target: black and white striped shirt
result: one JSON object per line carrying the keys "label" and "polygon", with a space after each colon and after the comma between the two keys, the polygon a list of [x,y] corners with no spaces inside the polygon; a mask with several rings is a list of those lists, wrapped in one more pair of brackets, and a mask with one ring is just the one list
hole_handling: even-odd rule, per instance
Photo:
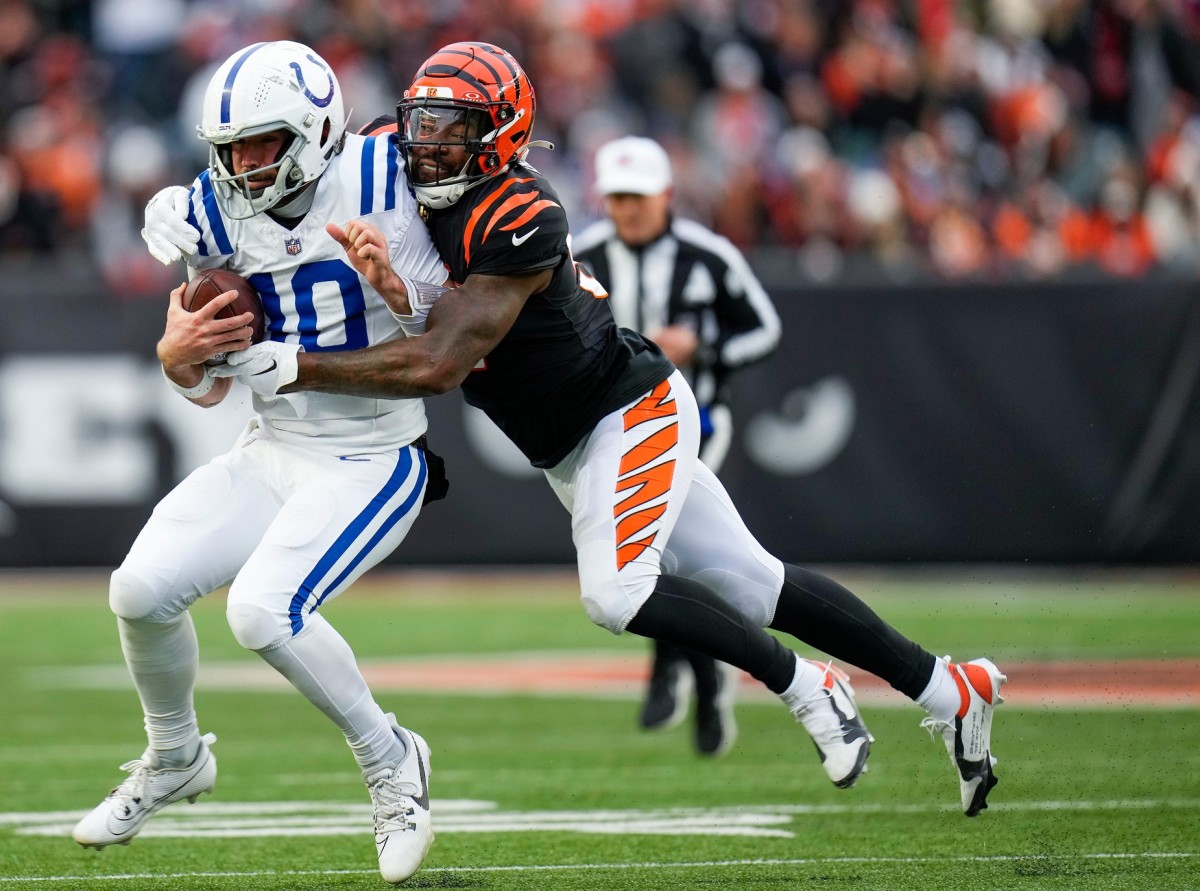
{"label": "black and white striped shirt", "polygon": [[727,399],[726,384],[729,373],[767,357],[778,347],[781,331],[780,320],[772,302],[740,251],[729,241],[694,221],[673,218],[663,235],[645,246],[630,248],[617,237],[613,221],[605,219],[594,223],[572,239],[572,256],[590,270],[609,293],[609,302],[617,325],[647,333],[668,325],[687,325],[698,335],[699,346],[692,368],[681,369],[687,376],[703,409],[724,406]]}

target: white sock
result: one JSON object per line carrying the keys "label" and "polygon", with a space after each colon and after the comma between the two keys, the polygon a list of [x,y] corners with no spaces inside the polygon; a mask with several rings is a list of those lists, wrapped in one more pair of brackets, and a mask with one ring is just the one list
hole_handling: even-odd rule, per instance
{"label": "white sock", "polygon": [[953,721],[962,704],[962,694],[948,667],[949,657],[942,659],[937,659],[930,679],[925,689],[916,700],[917,704],[925,708],[935,720],[948,722]]}
{"label": "white sock", "polygon": [[780,696],[788,707],[793,710],[808,699],[824,681],[825,675],[825,670],[809,661],[796,656],[796,668],[794,676],[789,686]]}
{"label": "white sock", "polygon": [[402,759],[406,753],[405,745],[394,732],[387,716],[375,701],[357,665],[351,648],[334,628],[317,612],[305,616],[305,629],[282,644],[259,652],[261,657],[291,682],[294,687],[327,716],[342,730],[357,762],[365,775]]}
{"label": "white sock", "polygon": [[194,709],[193,694],[199,661],[198,644],[193,623],[189,613],[185,611],[173,621],[164,623],[131,620],[118,617],[118,627],[123,655],[142,704],[151,760],[164,767],[183,767],[193,761],[201,743]]}

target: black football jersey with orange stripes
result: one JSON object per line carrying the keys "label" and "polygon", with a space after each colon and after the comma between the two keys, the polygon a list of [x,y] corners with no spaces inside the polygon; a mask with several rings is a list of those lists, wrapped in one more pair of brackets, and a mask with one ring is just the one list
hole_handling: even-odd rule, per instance
{"label": "black football jersey with orange stripes", "polygon": [[537,467],[554,467],[603,417],[651,389],[674,370],[656,346],[631,330],[617,328],[602,289],[582,287],[581,272],[569,254],[567,216],[548,180],[528,165],[515,165],[508,172],[469,190],[452,207],[428,212],[428,225],[434,242],[457,283],[472,275],[517,275],[552,269],[554,274],[547,288],[529,297],[510,330],[461,385],[466,402],[483,409]]}
{"label": "black football jersey with orange stripes", "polygon": [[[517,275],[553,269],[553,277],[546,289],[529,297],[509,332],[460,386],[467,402],[485,411],[536,467],[551,467],[560,462],[600,419],[653,388],[675,369],[656,346],[633,331],[616,327],[603,290],[585,288],[569,252],[567,216],[549,182],[531,166],[520,165],[467,191],[453,206],[442,210],[422,210],[433,240],[455,283],[463,283],[469,275]],[[395,119],[383,117],[362,129],[368,133],[395,132]]]}

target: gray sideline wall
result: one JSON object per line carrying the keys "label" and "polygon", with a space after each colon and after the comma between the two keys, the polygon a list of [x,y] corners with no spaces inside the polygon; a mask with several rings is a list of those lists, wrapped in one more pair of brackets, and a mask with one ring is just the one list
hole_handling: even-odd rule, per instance
{"label": "gray sideline wall", "polygon": [[[736,438],[722,477],[751,529],[777,555],[798,562],[939,562],[1177,564],[1200,559],[1200,318],[1196,282],[1168,279],[1133,282],[806,285],[766,277],[784,321],[784,343],[775,357],[736,379]],[[166,388],[152,353],[166,308],[156,299],[118,301],[100,293],[85,264],[23,262],[0,271],[0,567],[108,566],[119,562],[155,502],[193,467],[229,446],[250,408],[244,395],[213,411],[193,408]],[[430,505],[390,562],[403,565],[571,563],[570,522],[544,482],[486,420],[455,393],[428,400],[431,446],[446,458],[452,486],[448,500]]]}

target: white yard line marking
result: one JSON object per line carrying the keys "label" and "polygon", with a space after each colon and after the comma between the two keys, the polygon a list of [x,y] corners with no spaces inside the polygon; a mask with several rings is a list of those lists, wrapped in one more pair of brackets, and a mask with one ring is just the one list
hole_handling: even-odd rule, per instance
{"label": "white yard line marking", "polygon": [[[650,809],[540,810],[517,811],[501,810],[493,801],[434,799],[433,808],[438,833],[495,833],[566,832],[597,835],[722,836],[792,838],[796,818],[842,814],[912,814],[959,810],[956,804],[866,804],[820,805],[786,804],[739,805],[708,808],[676,807]],[[370,805],[354,802],[296,801],[292,802],[204,802],[165,809],[141,832],[142,837],[175,838],[321,837],[362,834],[370,823]],[[997,812],[1073,811],[1200,810],[1200,799],[1158,800],[1042,801],[996,803]],[[0,825],[21,836],[68,837],[83,811],[0,812]]]}
{"label": "white yard line marking", "polygon": [[[1188,859],[1198,857],[1197,852],[1095,852],[1084,854],[1048,854],[940,857],[856,857],[852,856],[819,858],[714,860],[710,861],[565,864],[539,864],[456,867],[431,867],[422,869],[421,874],[528,872],[648,869],[651,870],[714,868],[748,866],[813,866],[843,864],[957,864],[1022,862],[1166,859]],[[282,870],[182,872],[172,873],[143,873],[10,877],[0,876],[0,884],[24,883],[89,883],[109,881],[189,879],[194,878],[295,878],[321,876],[377,875],[376,869],[353,870]]]}

